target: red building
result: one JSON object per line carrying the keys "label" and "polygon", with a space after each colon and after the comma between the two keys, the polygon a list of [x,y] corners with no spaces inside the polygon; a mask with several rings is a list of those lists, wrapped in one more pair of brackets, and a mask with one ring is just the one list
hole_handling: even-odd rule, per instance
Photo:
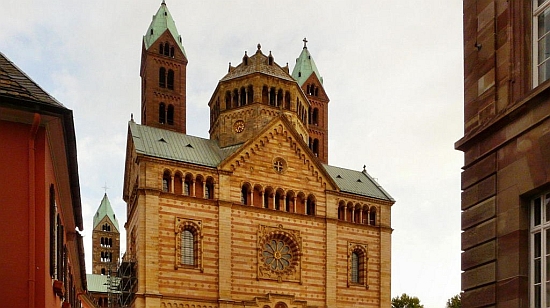
{"label": "red building", "polygon": [[462,176],[462,272],[462,307],[550,307],[550,0],[528,0],[520,1],[498,0],[464,0],[464,135],[455,145],[457,149],[464,152],[464,164]]}
{"label": "red building", "polygon": [[74,126],[72,112],[50,96],[0,52],[0,183],[0,223],[4,226],[0,230],[0,266],[1,270],[0,283],[3,307],[90,307],[86,293],[86,281],[82,238],[78,231],[83,229]]}

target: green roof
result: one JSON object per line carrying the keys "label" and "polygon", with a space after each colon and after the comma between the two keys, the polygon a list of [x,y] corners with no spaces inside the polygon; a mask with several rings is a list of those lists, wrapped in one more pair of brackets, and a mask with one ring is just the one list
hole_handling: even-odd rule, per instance
{"label": "green roof", "polygon": [[186,57],[187,57],[185,50],[183,46],[181,36],[178,32],[174,21],[164,1],[162,3],[157,13],[153,17],[153,19],[144,37],[144,42],[146,50],[147,49],[154,44],[157,39],[167,30],[171,33],[178,46]]}
{"label": "green roof", "polygon": [[[100,293],[108,293],[108,275],[90,274],[86,274],[87,284],[87,288],[89,292]],[[111,283],[112,287],[117,287],[120,281],[120,278],[116,277],[111,277]],[[120,293],[120,291],[112,290],[113,293]]]}
{"label": "green roof", "polygon": [[115,228],[119,231],[119,225],[106,193],[105,194],[98,209],[95,214],[93,220],[93,228],[95,229],[97,226],[105,216],[109,217]]}
{"label": "green roof", "polygon": [[[219,147],[216,141],[188,135],[181,133],[137,124],[131,120],[129,123],[129,130],[137,153],[148,156],[215,168],[225,159],[237,151],[243,144],[222,148]],[[323,166],[329,175],[343,192],[385,200],[394,202],[394,200],[365,170],[361,171],[356,171],[323,164]]]}
{"label": "green roof", "polygon": [[129,127],[137,153],[155,157],[190,163],[210,167],[216,167],[227,157],[242,145],[237,145],[221,149],[215,141],[171,131],[137,124],[130,120]]}
{"label": "green roof", "polygon": [[301,87],[307,79],[314,73],[322,84],[323,80],[320,74],[310,53],[304,43],[303,49],[300,55],[296,60],[296,64],[294,68],[292,73],[292,77],[297,81]]}
{"label": "green roof", "polygon": [[325,169],[339,187],[342,192],[343,192],[390,201],[396,201],[364,170],[361,172],[323,164]]}

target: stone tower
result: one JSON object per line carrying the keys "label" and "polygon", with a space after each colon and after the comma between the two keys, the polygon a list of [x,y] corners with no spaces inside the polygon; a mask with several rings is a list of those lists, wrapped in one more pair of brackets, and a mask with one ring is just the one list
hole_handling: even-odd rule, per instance
{"label": "stone tower", "polygon": [[296,60],[296,64],[291,75],[298,83],[305,94],[310,104],[310,108],[308,114],[308,126],[309,138],[308,143],[310,148],[317,157],[324,163],[328,163],[328,107],[329,99],[323,86],[323,80],[307,47],[307,41],[304,37],[304,46],[300,55]]}
{"label": "stone tower", "polygon": [[142,81],[141,123],[145,125],[185,133],[186,129],[186,67],[188,60],[174,21],[163,0],[160,8],[154,16],[152,21],[143,38],[140,74]]}
{"label": "stone tower", "polygon": [[303,141],[307,143],[309,138],[308,125],[308,112],[310,105],[306,96],[289,73],[289,66],[281,67],[275,62],[272,54],[265,55],[258,43],[256,53],[249,57],[246,51],[240,64],[235,67],[230,66],[227,74],[220,81],[209,103],[211,113],[210,139],[217,141],[221,147],[229,146],[243,143],[263,130],[269,122],[278,117],[283,116],[291,123]]}
{"label": "stone tower", "polygon": [[105,194],[98,209],[95,214],[93,220],[92,243],[92,273],[103,275],[109,274],[109,269],[113,275],[115,275],[120,253],[120,238],[119,225],[108,198],[106,194]]}

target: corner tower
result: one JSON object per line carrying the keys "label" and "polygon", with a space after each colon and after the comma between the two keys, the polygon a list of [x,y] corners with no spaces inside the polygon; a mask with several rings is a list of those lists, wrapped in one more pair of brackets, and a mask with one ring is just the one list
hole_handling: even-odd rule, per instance
{"label": "corner tower", "polygon": [[275,61],[270,51],[268,55],[263,54],[259,43],[255,54],[249,57],[246,51],[240,64],[236,67],[230,66],[228,72],[220,81],[209,102],[210,112],[210,139],[215,140],[223,147],[244,143],[254,136],[268,124],[274,117],[284,116],[290,121],[302,139],[307,143],[309,137],[308,132],[308,112],[310,105],[306,96],[289,73],[288,65],[281,67]]}
{"label": "corner tower", "polygon": [[115,215],[108,198],[106,194],[105,194],[98,209],[95,214],[93,219],[92,242],[92,274],[107,275],[110,270],[112,274],[116,273],[117,265],[119,260],[120,250],[120,235],[118,222]]}
{"label": "corner tower", "polygon": [[184,47],[174,21],[164,1],[163,1],[143,38],[140,75],[142,80],[142,86],[141,123],[144,125],[186,133],[186,66],[188,62]]}
{"label": "corner tower", "polygon": [[311,105],[308,116],[308,126],[309,138],[308,143],[310,148],[317,157],[324,163],[328,164],[328,107],[329,99],[323,86],[323,80],[307,47],[307,41],[304,37],[304,46],[300,55],[296,60],[296,64],[291,75],[298,83]]}

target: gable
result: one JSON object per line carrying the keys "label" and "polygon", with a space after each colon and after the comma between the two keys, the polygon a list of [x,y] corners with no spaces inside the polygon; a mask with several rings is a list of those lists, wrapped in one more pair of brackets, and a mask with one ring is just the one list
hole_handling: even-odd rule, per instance
{"label": "gable", "polygon": [[266,182],[275,181],[285,181],[289,183],[295,181],[301,185],[312,185],[322,189],[335,190],[337,186],[320,162],[313,154],[302,139],[296,132],[290,123],[283,116],[275,119],[262,131],[243,145],[220,164],[219,168],[237,174],[245,174],[249,177],[261,179]]}

